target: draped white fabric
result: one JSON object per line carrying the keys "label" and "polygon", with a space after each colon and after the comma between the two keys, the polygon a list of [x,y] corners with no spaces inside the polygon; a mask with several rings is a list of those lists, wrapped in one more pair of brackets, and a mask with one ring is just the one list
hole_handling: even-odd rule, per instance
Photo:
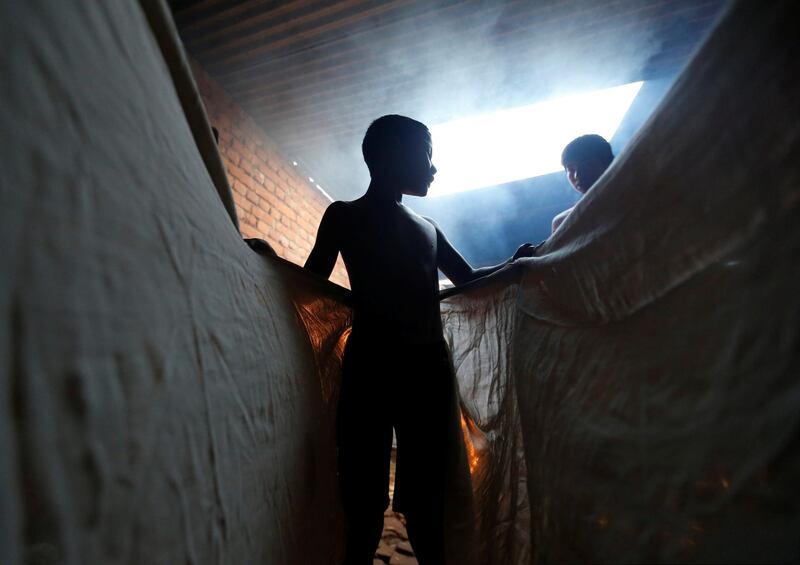
{"label": "draped white fabric", "polygon": [[24,1],[0,3],[1,79],[0,98],[2,200],[0,230],[3,266],[0,306],[3,315],[0,429],[0,535],[3,564],[34,562],[79,564],[272,563],[334,563],[341,544],[330,426],[325,419],[315,356],[296,309],[307,302],[301,292],[333,293],[287,266],[256,256],[242,240],[223,204],[199,148],[203,134],[214,148],[207,124],[191,105],[193,91],[179,95],[178,85],[191,85],[170,20],[159,2]]}
{"label": "draped white fabric", "polygon": [[[0,243],[2,252],[0,368],[0,545],[3,563],[339,563],[342,523],[336,489],[332,424],[341,355],[350,325],[346,292],[281,261],[258,257],[240,240],[224,174],[166,8],[160,2],[94,2],[32,0],[0,3],[0,179]],[[800,317],[800,78],[795,71],[800,51],[787,2],[739,3],[731,9],[643,130],[543,248],[541,254],[443,299],[442,314],[461,389],[464,424],[479,513],[479,563],[533,563],[567,561],[787,561],[800,560],[800,400],[798,324]]]}
{"label": "draped white fabric", "polygon": [[501,563],[660,561],[785,562],[800,559],[800,332],[800,229],[800,78],[796,72],[800,43],[788,17],[788,3],[741,3],[731,9],[633,142],[542,248],[541,255],[443,302],[466,409],[490,440],[476,436],[489,458],[490,480],[478,474],[484,559]]}

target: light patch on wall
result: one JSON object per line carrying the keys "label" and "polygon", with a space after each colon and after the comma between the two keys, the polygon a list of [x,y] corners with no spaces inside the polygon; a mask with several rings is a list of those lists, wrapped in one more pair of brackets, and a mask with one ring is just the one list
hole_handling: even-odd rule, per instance
{"label": "light patch on wall", "polygon": [[598,134],[610,140],[613,136],[643,83],[635,82],[620,86],[556,99],[535,104],[457,120],[430,127],[433,139],[433,161],[438,170],[429,192],[429,196],[437,196],[505,183],[561,171],[560,155],[565,145],[579,135],[590,133]]}

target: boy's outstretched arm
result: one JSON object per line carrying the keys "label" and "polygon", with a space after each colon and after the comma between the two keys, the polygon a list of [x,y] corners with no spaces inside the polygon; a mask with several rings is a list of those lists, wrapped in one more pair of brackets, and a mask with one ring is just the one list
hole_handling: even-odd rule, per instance
{"label": "boy's outstretched arm", "polygon": [[303,267],[324,278],[328,278],[332,272],[340,249],[339,240],[341,220],[341,204],[335,201],[326,209],[319,226],[314,246]]}
{"label": "boy's outstretched arm", "polygon": [[437,241],[437,267],[456,285],[460,285],[465,284],[473,280],[486,276],[499,270],[517,258],[520,250],[512,257],[500,264],[493,266],[478,268],[473,268],[460,254],[451,244],[437,224],[428,218],[425,218],[436,227]]}

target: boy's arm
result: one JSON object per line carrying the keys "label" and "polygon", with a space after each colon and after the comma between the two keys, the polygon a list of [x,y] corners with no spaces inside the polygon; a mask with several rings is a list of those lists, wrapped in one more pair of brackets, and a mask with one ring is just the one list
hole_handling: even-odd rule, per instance
{"label": "boy's arm", "polygon": [[522,246],[515,256],[500,264],[493,266],[478,268],[473,268],[460,254],[452,245],[435,222],[426,218],[436,228],[437,244],[437,267],[456,285],[460,285],[465,284],[473,280],[486,276],[499,270],[517,258],[519,251],[526,246]]}
{"label": "boy's arm", "polygon": [[333,202],[326,210],[321,220],[314,246],[303,267],[324,278],[328,278],[332,272],[340,249],[339,240],[342,208],[340,202]]}

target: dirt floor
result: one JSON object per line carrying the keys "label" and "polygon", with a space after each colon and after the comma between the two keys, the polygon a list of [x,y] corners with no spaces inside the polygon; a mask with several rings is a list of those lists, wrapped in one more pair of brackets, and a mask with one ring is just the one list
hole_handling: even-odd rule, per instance
{"label": "dirt floor", "polygon": [[374,560],[374,565],[388,564],[393,565],[417,565],[418,563],[414,556],[413,551],[409,543],[405,525],[405,520],[403,516],[394,512],[388,508],[384,515],[384,528],[380,543],[377,549]]}
{"label": "dirt floor", "polygon": [[[390,506],[384,514],[384,527],[379,545],[375,554],[373,565],[389,564],[394,565],[418,565],[408,538],[405,519],[403,515],[392,511],[390,502]],[[394,488],[396,450],[393,448],[390,466],[390,500],[393,496]]]}

